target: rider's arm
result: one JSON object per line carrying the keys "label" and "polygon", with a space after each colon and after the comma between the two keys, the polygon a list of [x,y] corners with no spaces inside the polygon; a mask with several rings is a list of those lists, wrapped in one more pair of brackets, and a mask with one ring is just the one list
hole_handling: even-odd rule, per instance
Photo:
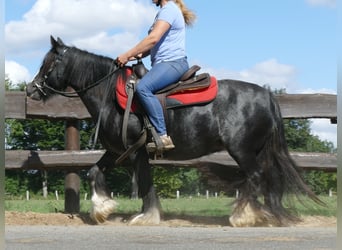
{"label": "rider's arm", "polygon": [[117,63],[121,66],[125,65],[131,58],[135,58],[139,55],[145,56],[149,54],[150,50],[162,37],[167,31],[170,27],[170,25],[168,22],[161,20],[157,20],[159,21],[156,21],[152,30],[149,34],[148,36],[147,36],[134,47],[123,54],[117,57]]}

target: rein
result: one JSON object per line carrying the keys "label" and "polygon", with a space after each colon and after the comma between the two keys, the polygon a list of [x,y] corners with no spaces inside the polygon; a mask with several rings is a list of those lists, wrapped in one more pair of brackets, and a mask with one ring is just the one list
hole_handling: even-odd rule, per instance
{"label": "rein", "polygon": [[[37,83],[35,83],[35,85],[39,90],[39,91],[44,93],[46,95],[43,91],[43,90],[41,89],[46,88],[54,92],[55,93],[66,97],[71,98],[79,97],[78,94],[86,91],[100,84],[105,80],[110,77],[120,69],[119,67],[112,70],[113,66],[114,64],[115,66],[115,61],[114,63],[111,67],[111,69],[110,73],[109,73],[99,80],[98,80],[95,82],[86,87],[79,90],[71,91],[61,91],[54,88],[50,86],[44,81],[42,86]],[[48,76],[44,76],[45,80],[47,77]]]}

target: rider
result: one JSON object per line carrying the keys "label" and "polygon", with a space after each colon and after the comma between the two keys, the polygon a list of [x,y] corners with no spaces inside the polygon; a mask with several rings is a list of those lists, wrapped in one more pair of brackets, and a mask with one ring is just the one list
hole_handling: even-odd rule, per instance
{"label": "rider", "polygon": [[[175,147],[170,137],[167,133],[163,111],[161,104],[154,94],[163,88],[179,80],[181,77],[189,68],[185,51],[185,31],[186,25],[192,25],[196,17],[194,13],[187,9],[183,0],[152,0],[153,3],[160,8],[150,29],[147,36],[143,39],[134,47],[123,54],[118,56],[116,60],[119,66],[124,66],[128,61],[136,59],[136,57],[143,57],[150,55],[152,69],[142,78],[137,86],[136,93],[152,124],[158,133],[163,144],[163,150],[173,149]],[[154,142],[146,144],[148,148],[155,148],[156,146]]]}

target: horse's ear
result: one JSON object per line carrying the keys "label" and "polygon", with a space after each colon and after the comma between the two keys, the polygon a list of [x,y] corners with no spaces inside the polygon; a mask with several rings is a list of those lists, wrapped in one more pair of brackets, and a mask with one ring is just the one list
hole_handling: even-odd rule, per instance
{"label": "horse's ear", "polygon": [[57,40],[52,36],[50,36],[50,40],[51,42],[52,48],[56,48],[60,46],[65,46],[62,40],[58,37]]}
{"label": "horse's ear", "polygon": [[65,46],[64,42],[58,37],[57,40],[58,44],[61,46]]}
{"label": "horse's ear", "polygon": [[54,37],[51,35],[50,38],[51,43],[52,47],[52,48],[56,48],[58,44]]}

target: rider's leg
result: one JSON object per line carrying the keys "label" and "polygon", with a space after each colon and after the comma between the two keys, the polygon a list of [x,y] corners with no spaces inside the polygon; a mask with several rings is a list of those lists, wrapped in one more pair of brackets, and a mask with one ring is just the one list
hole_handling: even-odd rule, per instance
{"label": "rider's leg", "polygon": [[166,144],[171,143],[173,146],[171,139],[167,137],[167,133],[163,111],[162,107],[158,99],[154,94],[155,93],[165,87],[179,80],[182,75],[188,70],[188,64],[186,58],[182,58],[174,61],[168,62],[164,62],[154,65],[148,73],[142,78],[137,86],[136,93],[152,124],[155,128],[157,132],[162,138]]}

